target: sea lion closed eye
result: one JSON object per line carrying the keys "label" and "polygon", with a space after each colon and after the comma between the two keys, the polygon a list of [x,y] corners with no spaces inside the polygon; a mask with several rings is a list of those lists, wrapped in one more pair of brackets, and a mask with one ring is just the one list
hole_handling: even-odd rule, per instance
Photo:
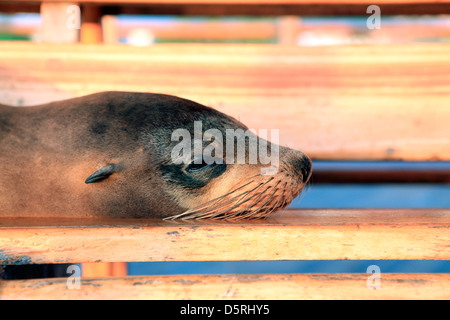
{"label": "sea lion closed eye", "polygon": [[[171,219],[235,219],[264,217],[277,210],[286,207],[302,190],[311,175],[311,160],[302,152],[272,144],[250,132],[242,123],[216,110],[182,98],[159,94],[119,92],[105,92],[33,107],[19,107],[0,106],[0,216],[41,217],[153,217]],[[267,147],[268,154],[277,155],[277,164],[270,173],[271,164],[261,160],[260,150],[252,150],[252,146]],[[183,135],[191,136],[190,140],[182,139]],[[200,138],[197,128],[201,125]]]}

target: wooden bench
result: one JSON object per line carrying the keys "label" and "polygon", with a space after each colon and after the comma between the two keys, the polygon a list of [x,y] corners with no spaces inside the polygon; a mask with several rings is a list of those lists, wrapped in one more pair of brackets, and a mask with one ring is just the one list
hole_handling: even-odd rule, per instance
{"label": "wooden bench", "polygon": [[[302,47],[271,45],[242,45],[168,44],[142,48],[112,45],[44,44],[0,42],[0,104],[29,105],[107,90],[122,90],[156,92],[179,95],[216,108],[239,119],[251,128],[280,128],[280,142],[304,151],[315,160],[386,160],[425,161],[450,160],[450,45],[444,43],[373,46]],[[129,262],[136,261],[381,260],[450,260],[450,209],[310,209],[282,211],[265,220],[234,223],[161,221],[151,220],[49,220],[7,219],[0,221],[0,264]],[[67,278],[5,281],[0,282],[0,298],[63,298],[246,299],[353,298],[408,298],[449,299],[450,274],[385,274],[381,269],[381,288],[374,290],[367,287],[368,274],[274,274],[218,275],[128,276],[82,278],[80,289],[67,289]],[[450,173],[433,171],[388,173],[381,177],[372,172],[333,173],[318,170],[313,177],[313,183],[358,181],[387,182],[448,182]],[[245,8],[230,0],[222,5],[222,12],[257,9],[250,0]],[[386,6],[394,13],[403,12],[410,2],[393,3]],[[292,1],[289,6],[299,11],[314,7],[308,2]],[[180,6],[187,10],[206,10],[182,2],[170,5],[171,11]],[[449,8],[448,3],[429,1],[429,8]],[[344,10],[336,4],[324,4],[321,10]],[[347,7],[351,11],[363,6],[356,0]],[[11,1],[2,7],[16,8],[22,1]],[[286,10],[268,1],[267,7]],[[143,0],[142,6],[152,2]]]}
{"label": "wooden bench", "polygon": [[[228,222],[167,222],[152,220],[99,220],[95,221],[51,220],[30,221],[17,219],[0,222],[1,263],[58,263],[135,261],[201,261],[314,260],[448,260],[450,256],[448,246],[449,240],[450,210],[429,209],[417,210],[347,210],[285,210],[266,220],[234,223]],[[302,275],[297,274],[225,275],[132,276],[108,278],[82,278],[80,289],[68,290],[66,278],[6,281],[0,284],[0,293],[3,298],[140,298],[167,299],[218,299],[222,298],[245,299],[357,298],[449,298],[447,289],[450,282],[449,274],[386,274],[382,273],[380,290],[367,289],[368,274],[324,274]]]}

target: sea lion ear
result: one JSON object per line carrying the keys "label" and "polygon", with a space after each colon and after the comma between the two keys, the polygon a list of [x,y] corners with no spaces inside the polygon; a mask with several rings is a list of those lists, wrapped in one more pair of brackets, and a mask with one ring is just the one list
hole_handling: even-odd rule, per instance
{"label": "sea lion ear", "polygon": [[119,165],[115,164],[109,164],[105,166],[96,171],[88,177],[85,181],[86,184],[97,182],[107,178],[112,174],[120,171],[119,169]]}

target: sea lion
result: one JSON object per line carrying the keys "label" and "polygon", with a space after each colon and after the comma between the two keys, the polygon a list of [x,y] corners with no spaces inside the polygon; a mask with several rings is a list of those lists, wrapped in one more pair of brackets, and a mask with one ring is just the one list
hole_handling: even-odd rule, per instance
{"label": "sea lion", "polygon": [[[204,159],[192,158],[190,163],[173,159],[173,151],[180,141],[174,141],[172,133],[180,128],[194,135],[194,122],[201,123],[205,132],[211,129],[223,133],[230,129],[248,129],[244,124],[216,110],[182,98],[160,94],[123,92],[103,92],[82,97],[30,107],[15,107],[0,105],[0,217],[142,217],[196,219],[206,218],[225,219],[253,218],[264,217],[273,212],[288,205],[302,190],[311,175],[311,161],[304,153],[279,146],[279,164],[274,174],[263,174],[261,169],[268,166],[260,162],[240,164],[222,158],[213,163],[206,163]],[[236,153],[226,146],[222,149],[227,155]],[[206,139],[200,143],[202,148],[211,144]],[[269,151],[273,152],[276,148],[269,144]],[[258,143],[268,142],[259,137]],[[244,159],[252,158],[249,151]],[[250,137],[244,147],[249,148]],[[180,155],[184,159],[191,155]]]}

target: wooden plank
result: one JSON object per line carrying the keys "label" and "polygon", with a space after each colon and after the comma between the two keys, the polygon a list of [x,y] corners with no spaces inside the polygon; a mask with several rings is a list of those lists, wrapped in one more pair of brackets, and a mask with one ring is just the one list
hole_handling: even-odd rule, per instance
{"label": "wooden plank", "polygon": [[[223,4],[270,4],[274,5],[291,4],[341,4],[364,3],[368,2],[364,0],[282,0],[278,1],[272,0],[220,0],[219,2]],[[127,3],[147,3],[170,4],[176,3],[191,4],[212,4],[218,2],[213,0],[129,0],[125,1],[121,0],[78,0],[79,3]],[[398,4],[401,3],[407,4],[418,3],[445,3],[450,2],[447,0],[379,0],[378,2],[380,5],[392,3]],[[43,0],[17,0],[15,1],[40,2]],[[63,2],[66,0],[45,0],[48,2]]]}
{"label": "wooden plank", "polygon": [[120,38],[125,39],[136,29],[145,29],[153,35],[158,41],[186,42],[225,41],[233,42],[256,41],[263,43],[275,42],[279,44],[297,44],[304,45],[307,40],[316,37],[320,39],[332,37],[342,44],[350,42],[361,44],[368,44],[409,43],[431,39],[439,40],[450,36],[450,28],[446,18],[423,19],[403,19],[400,24],[398,19],[383,19],[382,29],[368,30],[365,24],[356,26],[350,22],[344,23],[331,19],[327,21],[323,18],[320,24],[307,22],[303,23],[301,17],[285,16],[274,18],[244,19],[240,18],[215,19],[207,18],[202,19],[196,18],[174,19],[168,23],[162,23],[157,19],[147,21],[139,20],[123,20],[111,15],[105,15],[102,20],[102,24],[104,32],[109,28],[115,30],[115,39],[107,43],[118,43]]}
{"label": "wooden plank", "polygon": [[277,42],[281,45],[296,45],[298,34],[298,32],[301,27],[300,21],[297,16],[290,15],[292,16],[284,16],[279,18],[277,24],[277,34],[278,32]]}
{"label": "wooden plank", "polygon": [[[233,5],[237,4],[256,5],[300,5],[329,5],[336,4],[340,5],[351,4],[365,4],[369,2],[366,0],[283,0],[279,1],[269,0],[220,0],[219,3]],[[214,4],[218,1],[208,0],[130,0],[126,1],[120,0],[77,0],[81,4],[86,3],[90,4],[94,3],[105,4],[119,3],[122,4],[136,4],[140,3],[149,4],[184,4],[188,5],[197,4]],[[380,6],[388,4],[403,4],[407,5],[417,3],[423,4],[446,3],[450,2],[447,0],[380,0],[377,2]],[[9,2],[42,2],[42,0],[9,0]],[[68,0],[46,0],[46,2],[64,2]]]}
{"label": "wooden plank", "polygon": [[80,34],[80,42],[84,44],[94,44],[102,42],[102,32],[100,23],[101,21],[101,8],[95,5],[84,5],[82,13],[82,20]]}
{"label": "wooden plank", "polygon": [[44,43],[73,43],[78,42],[79,33],[77,27],[69,23],[68,22],[70,15],[67,11],[69,7],[74,6],[75,3],[66,1],[64,2],[43,2],[41,5],[41,11],[42,23],[40,36],[40,40]]}
{"label": "wooden plank", "polygon": [[[219,275],[133,276],[117,278],[101,278],[81,279],[80,289],[67,289],[67,279],[60,278],[56,279],[6,281],[0,282],[0,299],[154,299],[174,299],[178,300],[193,299],[209,299],[228,300],[241,299],[245,300],[262,299],[281,299],[285,300],[296,299],[449,299],[450,274],[386,274],[380,273],[380,286],[377,290],[366,287],[369,274],[259,274],[237,275]],[[179,314],[180,310],[170,310],[174,315]]]}
{"label": "wooden plank", "polygon": [[27,43],[0,43],[0,103],[30,105],[102,91],[113,90],[155,92],[178,95],[216,108],[239,119],[253,129],[280,129],[280,143],[304,151],[314,159],[383,160],[450,160],[450,59],[450,44],[420,44],[379,46],[305,47],[267,45],[158,45],[146,48],[119,46],[40,45]]}
{"label": "wooden plank", "polygon": [[107,263],[105,262],[103,263],[83,263],[81,268],[83,277],[98,277],[117,276],[115,277],[122,276],[127,276],[127,266],[126,262],[111,262]]}
{"label": "wooden plank", "polygon": [[[111,15],[104,15],[101,20],[104,43],[113,44],[119,43],[119,39],[124,39],[137,29],[144,29],[155,38],[157,42],[203,42],[207,41],[214,42],[254,42],[267,43],[272,42],[283,43],[280,27],[284,17],[274,18],[242,19],[241,17],[221,19],[201,18],[172,19],[169,23],[161,23],[160,19],[140,20],[123,20]],[[304,36],[313,34],[319,38],[330,36],[335,37],[344,42],[350,39],[359,44],[364,43],[368,44],[387,43],[410,43],[425,39],[437,39],[450,37],[450,28],[447,23],[448,19],[443,17],[404,19],[399,24],[398,19],[383,19],[382,29],[367,30],[365,25],[355,26],[350,23],[337,23],[331,19],[327,23],[324,19],[320,25],[307,23],[302,23],[301,17],[296,17],[295,23],[290,23],[288,29],[291,33],[290,37],[292,43],[293,38],[301,43]],[[24,36],[38,34],[41,27],[39,23],[24,24],[17,20],[12,19],[7,23],[0,25],[0,32]],[[366,33],[363,38],[353,39],[352,35],[360,33],[361,31]]]}
{"label": "wooden plank", "polygon": [[[219,19],[215,20],[210,18],[189,20],[185,19],[174,19],[167,23],[163,23],[159,20],[152,20],[146,21],[140,20],[120,21],[116,16],[106,15],[102,19],[103,33],[111,33],[115,35],[107,39],[109,44],[115,43],[119,43],[119,39],[128,37],[131,33],[137,29],[142,30],[144,29],[155,38],[160,40],[177,42],[178,41],[237,41],[275,41],[277,34],[276,18],[263,18],[255,20],[233,19]],[[297,24],[296,32],[300,27],[300,23]]]}
{"label": "wooden plank", "polygon": [[[325,5],[336,4],[342,5],[343,4],[362,4],[368,3],[367,0],[283,0],[279,1],[271,0],[220,0],[219,4],[244,4],[251,5],[249,4],[260,5],[266,4],[275,5],[282,5],[291,4],[298,5],[305,4],[309,5],[316,4],[316,5],[321,4]],[[129,0],[125,1],[121,0],[77,0],[78,3],[86,3],[90,4],[94,3],[107,4],[112,3],[131,4],[142,3],[149,4],[153,3],[160,4],[185,4],[189,5],[194,4],[212,4],[217,3],[217,1],[211,0]],[[444,3],[449,3],[450,1],[446,0],[380,0],[376,3],[380,5],[389,4],[410,4],[419,3],[423,4]],[[9,0],[9,2],[42,2],[42,0]],[[68,0],[46,0],[46,2],[64,2]]]}
{"label": "wooden plank", "polygon": [[[342,1],[336,0],[287,0],[283,1],[265,0],[261,1],[251,0],[240,1],[236,0],[226,0],[218,2],[209,0],[192,1],[188,0],[134,0],[125,2],[118,0],[81,0],[80,3],[95,3],[103,6],[105,14],[161,14],[184,15],[206,15],[210,16],[231,15],[263,15],[268,16],[291,15],[313,16],[322,15],[352,15],[365,16],[367,8],[372,2],[365,0],[346,0]],[[383,15],[404,14],[444,14],[449,12],[450,4],[448,0],[441,1],[437,0],[381,0],[376,2],[381,8]],[[9,0],[0,2],[0,12],[38,12],[37,7],[32,5],[43,0]],[[50,0],[50,2],[62,2],[65,0]]]}
{"label": "wooden plank", "polygon": [[398,170],[375,169],[377,170],[363,169],[350,170],[346,169],[342,170],[324,169],[315,169],[312,174],[311,183],[315,184],[330,183],[351,183],[356,184],[361,183],[365,184],[370,183],[394,183],[399,184],[422,183],[450,183],[450,172],[446,170],[418,169]]}
{"label": "wooden plank", "polygon": [[240,260],[331,260],[335,259],[376,260],[390,259],[411,260],[421,259],[434,260],[450,259],[450,209],[378,210],[373,209],[357,210],[287,210],[275,214],[267,219],[242,222],[228,222],[198,221],[188,222],[153,220],[44,220],[36,223],[26,219],[2,219],[0,229],[0,264],[60,263],[140,261],[217,261]]}

